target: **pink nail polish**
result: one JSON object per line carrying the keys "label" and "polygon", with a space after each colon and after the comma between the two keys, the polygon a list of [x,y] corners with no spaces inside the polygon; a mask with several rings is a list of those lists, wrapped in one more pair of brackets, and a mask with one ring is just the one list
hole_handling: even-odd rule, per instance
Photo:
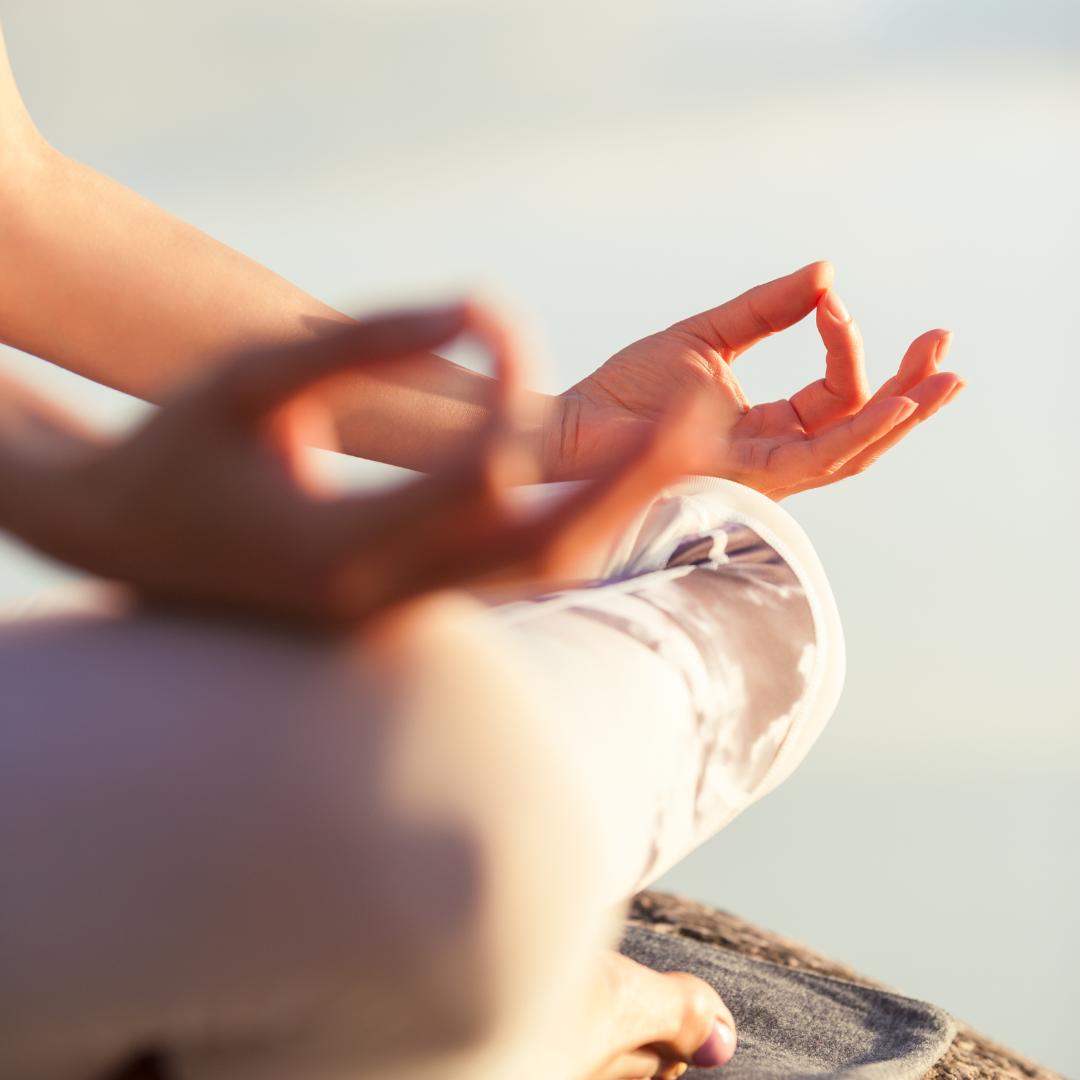
{"label": "pink nail polish", "polygon": [[699,1068],[710,1069],[719,1067],[729,1061],[734,1051],[734,1034],[727,1026],[718,1021],[714,1025],[713,1029],[705,1043],[697,1050],[692,1059],[692,1064]]}
{"label": "pink nail polish", "polygon": [[829,289],[825,299],[828,310],[839,322],[844,323],[851,321],[851,317],[839,296],[834,290]]}

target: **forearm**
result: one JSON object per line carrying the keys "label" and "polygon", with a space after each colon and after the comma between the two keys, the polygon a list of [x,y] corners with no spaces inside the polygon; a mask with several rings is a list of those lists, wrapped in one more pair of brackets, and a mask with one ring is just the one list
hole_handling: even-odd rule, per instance
{"label": "forearm", "polygon": [[[0,227],[0,340],[107,385],[156,403],[203,369],[239,351],[318,338],[349,320],[260,265],[180,221],[117,184],[68,159],[38,140],[4,168]],[[340,424],[343,448],[352,453],[417,468],[429,468],[483,422],[489,410],[489,380],[433,356],[400,376],[351,375],[325,387],[325,394]]]}
{"label": "forearm", "polygon": [[[198,372],[240,351],[317,339],[352,320],[300,290],[266,268],[177,219],[122,186],[59,153],[40,137],[25,111],[0,52],[0,340],[90,378],[152,402],[159,402]],[[490,410],[490,381],[435,356],[400,376],[353,375],[328,384],[323,391],[340,425],[342,447],[351,453],[421,469],[433,468],[483,424]]]}
{"label": "forearm", "polygon": [[281,344],[312,337],[346,319],[257,264],[180,221],[116,183],[61,155],[33,133],[7,146],[0,186],[0,334],[5,342],[128,393],[157,402],[202,367],[245,347]]}

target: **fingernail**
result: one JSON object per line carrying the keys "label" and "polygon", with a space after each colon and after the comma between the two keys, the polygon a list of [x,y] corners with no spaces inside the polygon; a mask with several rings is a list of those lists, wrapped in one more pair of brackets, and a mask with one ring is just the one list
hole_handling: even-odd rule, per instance
{"label": "fingernail", "polygon": [[687,1063],[683,1062],[679,1062],[672,1071],[673,1080],[678,1080],[687,1071],[688,1067]]}
{"label": "fingernail", "polygon": [[846,323],[850,321],[851,317],[839,296],[833,289],[829,289],[825,298],[826,306],[831,314],[841,323]]}
{"label": "fingernail", "polygon": [[968,380],[963,379],[956,385],[945,400],[944,404],[950,403],[965,389],[968,384]]}
{"label": "fingernail", "polygon": [[729,1061],[734,1051],[734,1033],[724,1024],[718,1020],[714,1025],[713,1029],[705,1043],[697,1050],[692,1059],[692,1064],[699,1068],[710,1069],[718,1067]]}
{"label": "fingernail", "polygon": [[946,330],[938,341],[935,353],[935,361],[940,364],[949,351],[953,337],[952,331]]}

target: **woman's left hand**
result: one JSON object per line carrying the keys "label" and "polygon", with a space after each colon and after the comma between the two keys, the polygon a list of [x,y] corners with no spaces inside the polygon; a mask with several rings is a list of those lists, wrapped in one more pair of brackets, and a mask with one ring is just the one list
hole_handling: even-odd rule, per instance
{"label": "woman's left hand", "polygon": [[[418,594],[460,584],[559,578],[573,573],[583,554],[608,538],[656,491],[682,472],[697,468],[694,421],[664,424],[625,444],[598,479],[542,513],[527,514],[508,497],[507,486],[539,479],[533,450],[515,431],[530,426],[521,415],[520,371],[510,334],[489,313],[471,304],[388,317],[349,327],[318,343],[240,357],[183,391],[131,436],[117,444],[103,444],[64,424],[47,409],[21,408],[9,393],[13,416],[0,415],[0,523],[44,552],[95,574],[134,585],[143,596],[174,605],[240,612],[319,625],[348,625]],[[472,332],[492,350],[500,376],[492,419],[466,450],[438,473],[385,495],[332,497],[305,480],[304,455],[317,426],[330,427],[330,419],[313,388],[344,370],[390,364],[438,346],[464,332]]]}

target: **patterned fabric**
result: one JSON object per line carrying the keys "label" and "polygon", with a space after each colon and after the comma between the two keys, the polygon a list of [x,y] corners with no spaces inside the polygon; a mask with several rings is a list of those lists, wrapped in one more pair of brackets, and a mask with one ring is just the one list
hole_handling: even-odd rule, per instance
{"label": "patterned fabric", "polygon": [[[550,710],[553,722],[588,730],[602,742],[593,745],[595,782],[611,807],[608,846],[621,851],[624,868],[636,863],[636,876],[622,887],[641,887],[658,876],[759,797],[767,777],[775,778],[781,754],[820,696],[824,656],[805,571],[801,574],[763,535],[766,525],[750,526],[721,502],[701,494],[668,494],[658,499],[639,526],[639,542],[607,580],[499,608],[494,614],[522,638],[522,652],[542,656],[542,678],[561,684],[561,702]],[[638,836],[636,853],[627,848],[627,835]],[[573,698],[595,694],[583,708]],[[602,715],[612,701],[615,715]],[[783,514],[788,529],[798,528]]]}
{"label": "patterned fabric", "polygon": [[693,706],[701,764],[697,805],[699,820],[714,819],[716,799],[738,806],[765,776],[789,730],[796,708],[805,695],[814,660],[815,638],[813,621],[804,589],[789,566],[752,529],[737,523],[725,523],[709,537],[691,539],[680,546],[664,571],[639,577],[633,590],[614,592],[591,604],[574,604],[573,613],[607,624],[644,645],[678,671],[688,689]]}

